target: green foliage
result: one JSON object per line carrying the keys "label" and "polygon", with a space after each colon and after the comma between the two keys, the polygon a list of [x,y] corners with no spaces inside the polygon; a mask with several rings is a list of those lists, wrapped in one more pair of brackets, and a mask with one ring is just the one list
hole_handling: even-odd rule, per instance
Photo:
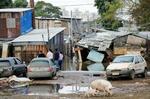
{"label": "green foliage", "polygon": [[41,1],[37,2],[37,3],[35,7],[35,16],[39,16],[53,18],[59,18],[62,13],[61,12],[59,7],[54,6],[50,3],[45,3],[44,1]]}
{"label": "green foliage", "polygon": [[132,12],[132,16],[136,22],[137,24],[140,28],[140,30],[145,30],[150,31],[150,0],[139,0],[139,3],[134,6],[136,7],[133,7]]}
{"label": "green foliage", "polygon": [[97,6],[99,13],[101,16],[98,20],[97,22],[102,24],[102,26],[106,29],[112,30],[116,30],[123,25],[122,24],[119,20],[117,20],[115,16],[116,16],[116,13],[118,9],[122,7],[122,2],[119,0],[95,0],[95,6]]}
{"label": "green foliage", "polygon": [[99,13],[104,13],[109,9],[108,5],[109,7],[109,3],[113,2],[115,0],[95,0],[95,5],[97,8]]}
{"label": "green foliage", "polygon": [[13,7],[19,8],[23,8],[27,7],[28,4],[27,0],[15,0],[13,4]]}
{"label": "green foliage", "polygon": [[12,7],[12,0],[0,0],[0,8],[8,8]]}

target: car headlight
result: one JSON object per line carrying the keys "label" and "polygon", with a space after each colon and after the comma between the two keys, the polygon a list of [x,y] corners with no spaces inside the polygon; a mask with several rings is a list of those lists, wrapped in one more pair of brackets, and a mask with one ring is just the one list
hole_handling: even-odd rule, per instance
{"label": "car headlight", "polygon": [[106,69],[106,73],[108,71],[112,71],[110,69]]}

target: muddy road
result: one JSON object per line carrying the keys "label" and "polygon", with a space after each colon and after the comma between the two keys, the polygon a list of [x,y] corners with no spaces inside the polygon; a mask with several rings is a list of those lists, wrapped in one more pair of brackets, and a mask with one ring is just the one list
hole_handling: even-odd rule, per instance
{"label": "muddy road", "polygon": [[88,99],[86,98],[93,99],[150,99],[150,77],[144,78],[135,78],[134,80],[122,79],[118,79],[112,80],[110,81],[115,88],[112,89],[113,95],[108,97],[106,97],[103,95],[94,96],[89,97],[85,96],[85,91],[87,91],[89,87],[90,82],[96,79],[105,79],[104,75],[100,77],[98,76],[91,77],[87,76],[82,76],[84,77],[78,77],[74,78],[70,77],[60,77],[54,80],[42,79],[35,79],[31,85],[13,89],[9,88],[0,88],[0,99]]}

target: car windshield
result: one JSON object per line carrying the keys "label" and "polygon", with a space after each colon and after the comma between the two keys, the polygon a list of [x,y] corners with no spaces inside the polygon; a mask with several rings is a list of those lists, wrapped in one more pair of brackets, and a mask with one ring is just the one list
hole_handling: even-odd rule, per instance
{"label": "car windshield", "polygon": [[126,63],[130,62],[128,63],[133,62],[134,56],[120,56],[116,57],[113,61],[113,63],[125,63],[128,62]]}
{"label": "car windshield", "polygon": [[30,66],[35,67],[49,67],[49,62],[46,60],[35,60],[31,62],[30,65]]}
{"label": "car windshield", "polygon": [[0,60],[0,67],[6,67],[10,66],[10,64],[8,60]]}

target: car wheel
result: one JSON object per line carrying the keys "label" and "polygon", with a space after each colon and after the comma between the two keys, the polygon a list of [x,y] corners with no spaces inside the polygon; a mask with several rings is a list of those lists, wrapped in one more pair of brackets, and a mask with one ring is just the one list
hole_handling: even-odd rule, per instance
{"label": "car wheel", "polygon": [[129,79],[133,80],[135,77],[135,73],[133,69],[129,75]]}
{"label": "car wheel", "polygon": [[107,77],[107,80],[111,80],[112,78],[111,77]]}
{"label": "car wheel", "polygon": [[147,70],[146,68],[142,74],[141,73],[142,78],[145,78],[147,75]]}

